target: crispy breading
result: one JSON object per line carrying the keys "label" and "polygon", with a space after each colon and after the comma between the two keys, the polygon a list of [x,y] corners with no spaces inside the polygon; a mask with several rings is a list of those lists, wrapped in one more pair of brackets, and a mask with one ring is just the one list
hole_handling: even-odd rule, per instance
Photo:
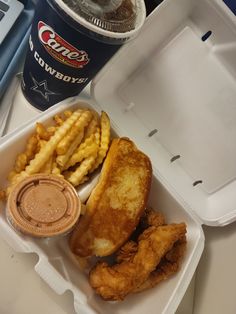
{"label": "crispy breading", "polygon": [[81,219],[71,238],[70,243],[71,248],[74,253],[81,256],[88,256],[92,255],[103,256],[109,255],[116,251],[128,238],[137,225],[146,205],[151,183],[152,173],[151,163],[148,157],[138,149],[132,141],[126,138],[113,139],[111,146],[104,163],[98,183],[92,192],[88,200],[86,213]]}
{"label": "crispy breading", "polygon": [[136,254],[138,249],[138,244],[134,241],[129,241],[123,245],[118,252],[116,258],[117,263],[120,263],[126,261],[130,261],[132,257],[133,259],[134,254]]}
{"label": "crispy breading", "polygon": [[[186,236],[184,236],[178,240],[174,245],[172,249],[163,257],[161,261],[153,272],[151,272],[148,278],[139,287],[135,288],[132,292],[141,292],[148,289],[152,288],[161,282],[167,279],[174,274],[179,270],[182,259],[185,253],[187,244],[186,240]],[[127,251],[126,254],[128,254]]]}
{"label": "crispy breading", "polygon": [[129,294],[142,285],[148,278],[151,272],[153,272],[164,256],[172,249],[174,245],[179,239],[183,238],[186,232],[186,226],[184,222],[179,224],[173,224],[156,227],[152,226],[145,230],[140,236],[138,240],[138,246],[137,251],[129,260],[110,266],[105,262],[98,263],[90,272],[90,284],[101,297],[106,300],[122,300]]}
{"label": "crispy breading", "polygon": [[137,242],[135,242],[140,234],[147,228],[151,226],[155,226],[156,227],[161,226],[165,224],[165,220],[164,216],[161,211],[156,211],[149,207],[147,208],[146,208],[140,220],[140,222],[138,226],[131,236],[131,238],[136,240],[131,240],[125,243],[116,254],[116,261],[119,263],[126,260],[126,261],[130,260],[137,251],[138,247]]}
{"label": "crispy breading", "polygon": [[[186,240],[186,236],[184,236],[175,243],[173,247],[161,260],[154,271],[150,273],[148,277],[139,287],[135,288],[132,292],[136,293],[151,288],[155,286],[161,282],[167,279],[174,274],[179,270],[182,259],[186,250],[186,246],[187,244]],[[161,212],[148,208],[145,212],[141,219],[139,227],[139,231],[151,226],[157,227],[165,224],[164,216]],[[138,246],[137,242],[133,241],[128,241],[125,245],[120,248],[116,255],[116,259],[117,263],[131,260],[138,250]]]}
{"label": "crispy breading", "polygon": [[149,207],[149,208],[146,209],[143,217],[142,218],[142,223],[144,226],[145,224],[147,228],[149,226],[153,226],[157,227],[165,224],[165,218],[161,211],[156,211]]}

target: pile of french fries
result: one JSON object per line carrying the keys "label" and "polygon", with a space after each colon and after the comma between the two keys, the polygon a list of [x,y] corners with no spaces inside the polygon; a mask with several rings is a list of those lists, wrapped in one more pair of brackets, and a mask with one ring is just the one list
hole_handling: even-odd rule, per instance
{"label": "pile of french fries", "polygon": [[36,123],[35,132],[28,138],[24,152],[19,154],[16,158],[13,170],[9,173],[8,177],[9,185],[6,191],[6,195],[9,194],[13,186],[25,178],[31,175],[40,173],[47,174],[53,174],[64,178],[69,181],[72,185],[76,187],[88,180],[91,173],[96,170],[103,161],[107,153],[110,141],[110,121],[108,115],[103,111],[100,117],[97,112],[89,109],[78,109],[74,111],[65,111],[60,115],[53,116],[54,124],[46,127],[41,123]]}

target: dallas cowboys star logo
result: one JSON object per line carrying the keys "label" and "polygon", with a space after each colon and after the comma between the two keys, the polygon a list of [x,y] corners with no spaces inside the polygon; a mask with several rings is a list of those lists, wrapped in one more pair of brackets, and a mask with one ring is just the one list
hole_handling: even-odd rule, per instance
{"label": "dallas cowboys star logo", "polygon": [[47,81],[45,80],[38,82],[31,74],[31,77],[34,83],[34,86],[30,89],[40,94],[44,97],[45,100],[49,101],[49,96],[52,95],[60,95],[59,93],[55,93],[55,92],[49,90],[47,85]]}

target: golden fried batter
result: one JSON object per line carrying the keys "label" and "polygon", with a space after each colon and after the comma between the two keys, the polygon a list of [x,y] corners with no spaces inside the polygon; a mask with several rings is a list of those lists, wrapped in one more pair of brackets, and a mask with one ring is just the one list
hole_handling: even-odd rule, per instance
{"label": "golden fried batter", "polygon": [[173,224],[156,227],[152,226],[145,230],[140,236],[138,240],[138,246],[137,251],[130,260],[121,262],[120,264],[115,264],[113,267],[104,262],[99,263],[90,271],[90,284],[101,297],[106,300],[121,300],[125,298],[125,296],[132,292],[143,284],[149,277],[150,273],[154,271],[161,260],[172,248],[179,239],[182,239],[186,232],[186,226],[184,222],[180,224]]}
{"label": "golden fried batter", "polygon": [[[140,292],[147,289],[151,288],[155,286],[162,281],[168,279],[172,275],[178,271],[184,254],[186,250],[186,235],[175,243],[173,247],[162,259],[154,271],[150,273],[149,277],[137,288],[136,288],[131,292]],[[147,208],[141,220],[142,227],[154,226],[157,227],[165,224],[163,213],[157,212],[150,208]],[[116,259],[117,263],[120,263],[124,261],[130,261],[138,249],[138,244],[134,241],[128,241],[125,245],[121,247],[117,254]]]}
{"label": "golden fried batter", "polygon": [[[154,226],[157,227],[165,224],[165,220],[164,216],[160,211],[156,211],[149,207],[150,208],[146,208],[140,220],[140,222],[137,228],[132,236],[132,238],[137,238],[144,230],[150,226]],[[137,252],[138,246],[136,242],[132,240],[130,240],[122,246],[118,252],[116,254],[116,261],[119,263],[123,261],[127,261],[131,259],[133,255]]]}
{"label": "golden fried batter", "polygon": [[138,244],[134,241],[129,241],[123,246],[122,246],[117,254],[116,259],[117,263],[120,263],[126,261],[130,261],[133,256],[137,253],[138,249]]}
{"label": "golden fried batter", "polygon": [[186,238],[184,235],[184,237],[177,241],[174,245],[172,249],[168,252],[154,271],[150,273],[149,277],[144,281],[145,282],[131,292],[141,292],[141,291],[149,289],[155,286],[161,282],[167,279],[172,275],[176,273],[179,270],[182,259],[186,250]]}

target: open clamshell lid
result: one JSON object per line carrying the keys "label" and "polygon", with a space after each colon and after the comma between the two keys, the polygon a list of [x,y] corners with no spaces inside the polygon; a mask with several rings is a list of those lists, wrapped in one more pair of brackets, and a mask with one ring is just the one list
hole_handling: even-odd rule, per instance
{"label": "open clamshell lid", "polygon": [[224,3],[214,0],[210,2],[206,0],[199,1],[195,0],[171,1],[166,0],[149,16],[138,38],[123,48],[99,74],[93,82],[91,91],[98,105],[107,111],[122,135],[128,135],[151,157],[155,174],[164,183],[200,218],[200,222],[209,225],[225,225],[236,220],[236,143],[236,61],[235,57],[236,35],[236,18]]}

